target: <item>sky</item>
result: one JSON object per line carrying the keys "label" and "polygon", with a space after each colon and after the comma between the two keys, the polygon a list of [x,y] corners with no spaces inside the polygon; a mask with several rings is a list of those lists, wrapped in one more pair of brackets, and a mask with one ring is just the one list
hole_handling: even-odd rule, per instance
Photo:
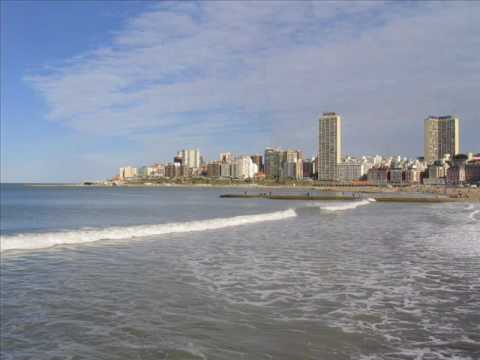
{"label": "sky", "polygon": [[343,117],[343,153],[353,155],[378,154],[414,157],[423,155],[423,121],[427,116],[454,114],[461,118],[461,152],[480,152],[480,1],[442,2],[279,1],[240,2],[56,1],[1,1],[1,110],[1,182],[71,182],[110,178],[124,165],[138,166],[171,160],[178,150],[198,147],[206,159],[216,159],[220,152],[229,151],[238,154],[262,153],[267,146],[302,149],[308,157],[316,153],[318,119],[322,112],[335,111]]}

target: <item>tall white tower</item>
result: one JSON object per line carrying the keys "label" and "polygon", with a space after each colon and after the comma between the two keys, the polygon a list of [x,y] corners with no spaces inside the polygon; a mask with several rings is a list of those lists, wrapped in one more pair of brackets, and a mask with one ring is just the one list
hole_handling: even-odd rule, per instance
{"label": "tall white tower", "polygon": [[426,163],[430,164],[437,160],[442,160],[447,153],[452,157],[460,152],[460,141],[459,118],[454,116],[443,116],[437,117],[429,116],[425,121],[424,155]]}
{"label": "tall white tower", "polygon": [[323,114],[319,120],[319,137],[318,160],[318,179],[325,181],[333,181],[337,180],[337,165],[341,160],[341,117],[333,112],[328,112]]}

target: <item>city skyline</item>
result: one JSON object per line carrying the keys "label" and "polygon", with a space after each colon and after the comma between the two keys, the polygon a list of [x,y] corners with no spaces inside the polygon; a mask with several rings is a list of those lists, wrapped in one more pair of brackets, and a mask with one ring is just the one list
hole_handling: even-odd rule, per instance
{"label": "city skyline", "polygon": [[[143,164],[140,168],[147,168],[151,166],[161,166],[179,164],[192,169],[198,169],[214,163],[230,163],[236,159],[248,157],[256,164],[258,172],[263,173],[271,172],[270,177],[280,179],[280,172],[282,162],[292,158],[304,160],[311,162],[318,161],[318,180],[337,181],[339,176],[339,170],[343,175],[348,168],[351,160],[364,157],[377,158],[400,158],[411,161],[420,159],[430,166],[437,160],[453,159],[457,155],[474,155],[478,156],[478,152],[468,152],[462,153],[460,149],[461,143],[461,120],[457,115],[428,116],[424,121],[423,154],[412,157],[405,156],[401,154],[346,154],[342,152],[342,118],[340,114],[335,112],[325,112],[318,118],[318,126],[317,151],[311,156],[305,156],[303,149],[299,149],[275,147],[265,147],[263,151],[259,153],[251,152],[233,153],[226,150],[211,158],[207,158],[201,153],[199,148],[178,150],[173,158],[158,160],[150,164]],[[129,177],[121,175],[124,170],[132,168],[132,164],[120,168],[120,178]],[[191,157],[195,157],[196,161],[192,162]],[[339,165],[345,166],[341,169],[338,169]],[[275,168],[277,169],[268,171],[268,168]]]}
{"label": "city skyline", "polygon": [[480,42],[480,3],[383,3],[379,2],[253,3],[249,6],[239,2],[168,3],[80,2],[25,2],[1,2],[1,76],[1,181],[77,181],[106,178],[116,169],[127,164],[153,163],[170,159],[179,148],[199,148],[208,160],[225,150],[238,154],[261,154],[269,146],[304,150],[307,156],[315,155],[317,148],[316,122],[323,111],[337,111],[343,118],[343,153],[348,154],[401,154],[412,158],[423,155],[424,119],[430,115],[456,114],[462,121],[461,152],[478,152],[479,114],[476,94],[480,93]]}
{"label": "city skyline", "polygon": [[223,181],[233,180],[278,182],[291,181],[313,181],[317,180],[321,183],[351,184],[376,186],[435,185],[454,185],[474,184],[479,180],[480,153],[460,154],[460,119],[456,116],[430,116],[424,120],[424,156],[420,156],[415,159],[399,156],[363,155],[356,158],[349,155],[342,156],[342,118],[337,112],[324,112],[318,120],[318,146],[316,156],[310,159],[306,158],[303,150],[266,147],[263,156],[258,154],[240,155],[229,152],[220,153],[216,160],[205,159],[201,154],[199,149],[185,149],[178,151],[172,162],[159,162],[137,168],[129,166],[121,167],[117,176],[105,181],[97,182],[104,185],[121,185],[127,182],[164,182],[196,178],[206,182],[208,178]]}

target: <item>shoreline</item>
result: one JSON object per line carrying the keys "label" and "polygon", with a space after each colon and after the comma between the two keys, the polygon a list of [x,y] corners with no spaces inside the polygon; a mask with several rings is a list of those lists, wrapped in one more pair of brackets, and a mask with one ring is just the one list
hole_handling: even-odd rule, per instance
{"label": "shoreline", "polygon": [[424,185],[414,185],[398,187],[387,187],[368,185],[359,186],[351,185],[330,185],[320,186],[316,184],[279,184],[233,183],[225,184],[217,183],[213,184],[207,183],[146,183],[127,183],[114,185],[97,183],[89,184],[77,183],[79,184],[24,184],[25,186],[34,187],[55,187],[78,188],[182,188],[208,188],[221,189],[264,190],[268,189],[273,191],[277,190],[302,191],[313,191],[329,193],[347,193],[393,195],[396,197],[413,197],[421,199],[428,197],[440,197],[453,202],[480,202],[480,188],[455,187],[451,187]]}
{"label": "shoreline", "polygon": [[364,197],[338,195],[330,196],[302,195],[297,195],[293,194],[287,195],[280,195],[260,193],[261,194],[224,194],[220,195],[220,198],[233,199],[254,199],[277,200],[304,201],[359,201],[380,202],[403,203],[435,203],[458,202],[458,200],[449,197],[431,196],[419,196],[415,197],[411,196],[373,196],[368,198]]}

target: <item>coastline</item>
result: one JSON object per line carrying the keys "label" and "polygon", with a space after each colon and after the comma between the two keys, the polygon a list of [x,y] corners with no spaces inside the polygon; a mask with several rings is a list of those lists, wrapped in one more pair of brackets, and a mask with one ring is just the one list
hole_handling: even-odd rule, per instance
{"label": "coastline", "polygon": [[165,182],[159,183],[141,182],[136,183],[125,183],[116,185],[99,183],[85,184],[81,183],[75,184],[24,184],[25,186],[36,187],[65,187],[74,188],[78,187],[85,188],[109,188],[114,187],[125,188],[208,188],[254,190],[289,191],[313,191],[329,193],[379,194],[383,197],[385,194],[397,197],[413,197],[418,198],[421,203],[422,198],[429,197],[434,197],[448,199],[449,201],[468,202],[480,202],[480,188],[455,187],[451,187],[424,185],[416,185],[397,187],[388,187],[364,185],[365,186],[345,185],[335,185],[301,184],[278,184],[270,183],[266,184],[252,183],[189,183]]}

